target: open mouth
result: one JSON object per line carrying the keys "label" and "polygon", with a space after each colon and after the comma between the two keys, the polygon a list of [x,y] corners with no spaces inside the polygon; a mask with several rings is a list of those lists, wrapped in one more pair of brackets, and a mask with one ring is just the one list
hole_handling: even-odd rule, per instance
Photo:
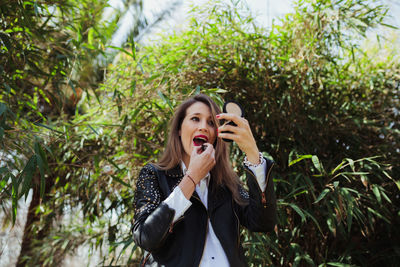
{"label": "open mouth", "polygon": [[208,140],[207,136],[203,135],[198,135],[194,137],[193,142],[194,146],[200,146],[207,142]]}

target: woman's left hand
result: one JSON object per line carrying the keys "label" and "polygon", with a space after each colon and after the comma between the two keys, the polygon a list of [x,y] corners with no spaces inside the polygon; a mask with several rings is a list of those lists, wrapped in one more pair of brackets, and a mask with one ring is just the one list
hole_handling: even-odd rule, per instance
{"label": "woman's left hand", "polygon": [[[249,161],[255,164],[259,164],[259,151],[254,138],[248,122],[246,119],[230,113],[222,113],[217,115],[217,119],[220,120],[224,119],[226,121],[230,121],[234,122],[237,126],[230,125],[226,124],[219,127],[218,130],[218,138],[223,138],[230,139],[236,142],[241,150],[245,153]],[[233,133],[222,133],[227,131],[231,132]]]}

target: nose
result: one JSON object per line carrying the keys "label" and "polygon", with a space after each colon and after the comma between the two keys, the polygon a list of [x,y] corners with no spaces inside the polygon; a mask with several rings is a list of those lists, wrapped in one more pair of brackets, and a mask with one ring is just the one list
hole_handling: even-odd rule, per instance
{"label": "nose", "polygon": [[207,121],[206,120],[202,120],[199,126],[199,130],[206,131],[207,132],[208,131],[207,126]]}

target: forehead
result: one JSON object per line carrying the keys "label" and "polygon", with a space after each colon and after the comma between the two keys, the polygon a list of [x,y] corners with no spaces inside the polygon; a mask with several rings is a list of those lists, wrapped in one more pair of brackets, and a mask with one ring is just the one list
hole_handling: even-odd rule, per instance
{"label": "forehead", "polygon": [[210,109],[205,103],[201,102],[196,102],[190,106],[186,111],[186,115],[197,114],[195,113],[207,116],[211,116],[211,111]]}

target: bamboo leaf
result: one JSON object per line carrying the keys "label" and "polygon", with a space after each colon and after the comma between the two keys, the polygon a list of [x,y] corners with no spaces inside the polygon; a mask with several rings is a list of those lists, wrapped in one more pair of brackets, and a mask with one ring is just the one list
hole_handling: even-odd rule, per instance
{"label": "bamboo leaf", "polygon": [[135,55],[127,50],[123,48],[115,46],[107,46],[107,48],[111,48],[119,51],[126,54],[134,59],[135,59]]}
{"label": "bamboo leaf", "polygon": [[68,83],[72,89],[75,96],[77,96],[77,93],[74,85],[72,81],[70,80],[68,80]]}
{"label": "bamboo leaf", "polygon": [[381,204],[381,196],[380,191],[378,187],[379,186],[373,185],[372,188],[372,190],[379,204]]}
{"label": "bamboo leaf", "polygon": [[97,131],[89,124],[87,124],[87,127],[91,130],[97,135],[99,135]]}
{"label": "bamboo leaf", "polygon": [[383,196],[383,197],[387,202],[392,204],[392,201],[391,200],[383,190],[380,191],[381,196]]}
{"label": "bamboo leaf", "polygon": [[374,214],[379,218],[383,220],[387,223],[390,224],[390,220],[388,219],[377,211],[372,209],[373,208],[368,207],[368,209],[367,207],[368,211]]}
{"label": "bamboo leaf", "polygon": [[14,226],[15,224],[17,212],[18,203],[17,202],[17,197],[13,195],[12,200],[12,222]]}
{"label": "bamboo leaf", "polygon": [[353,172],[355,171],[354,161],[352,159],[348,158],[345,160],[347,160]]}
{"label": "bamboo leaf", "polygon": [[40,142],[38,141],[36,141],[34,145],[34,149],[37,157],[38,159],[39,157],[42,163],[43,169],[43,173],[44,175],[44,170],[48,171],[49,169],[48,164],[47,157],[44,151],[41,146]]}
{"label": "bamboo leaf", "polygon": [[303,211],[308,218],[312,218],[311,219],[317,227],[319,230],[322,235],[323,233],[323,232],[318,222],[317,218],[307,211],[305,210],[303,210]]}
{"label": "bamboo leaf", "polygon": [[296,212],[301,218],[302,222],[306,221],[306,218],[300,207],[299,208],[296,204],[290,203],[289,204],[289,205],[292,209],[296,211]]}
{"label": "bamboo leaf", "polygon": [[400,190],[400,180],[396,181],[395,182],[395,183],[398,189]]}
{"label": "bamboo leaf", "polygon": [[167,103],[171,110],[173,110],[173,108],[172,104],[168,98],[160,91],[158,91],[158,94],[165,103]]}
{"label": "bamboo leaf", "polygon": [[331,173],[332,176],[337,170],[338,172],[339,168],[340,170],[341,168],[345,163],[345,161],[343,161],[336,167],[335,168]]}
{"label": "bamboo leaf", "polygon": [[46,157],[38,141],[35,144],[35,149],[36,155],[35,153],[38,168],[40,173],[40,197],[42,198],[44,197],[45,187],[45,168],[46,170],[48,169]]}
{"label": "bamboo leaf", "polygon": [[327,189],[324,189],[318,197],[313,203],[314,204],[318,203],[320,201],[329,193],[330,189],[326,188]]}
{"label": "bamboo leaf", "polygon": [[350,234],[351,227],[352,225],[353,213],[353,204],[349,205],[349,207],[347,211],[347,230]]}
{"label": "bamboo leaf", "polygon": [[20,196],[25,195],[25,201],[27,197],[30,189],[33,176],[36,170],[36,162],[37,158],[35,153],[28,161],[23,170],[20,177],[22,182],[22,186]]}
{"label": "bamboo leaf", "polygon": [[41,123],[36,122],[33,124],[50,130],[60,134],[64,134],[60,131],[56,130],[51,127],[47,125],[45,125]]}
{"label": "bamboo leaf", "polygon": [[312,155],[303,155],[298,158],[294,160],[289,163],[289,166],[291,166],[305,159],[313,158],[312,157]]}
{"label": "bamboo leaf", "polygon": [[112,179],[121,184],[127,187],[131,188],[132,187],[121,179],[114,175],[111,175]]}
{"label": "bamboo leaf", "polygon": [[312,161],[315,167],[321,174],[324,173],[324,168],[323,170],[322,164],[319,160],[317,156],[313,155],[312,157]]}
{"label": "bamboo leaf", "polygon": [[39,169],[41,185],[40,183],[40,196],[43,197],[45,188],[44,187],[45,184],[43,182],[45,178],[45,174],[44,165],[42,158],[39,156],[36,157],[37,163],[38,169]]}
{"label": "bamboo leaf", "polygon": [[118,261],[120,257],[125,251],[127,247],[133,243],[134,243],[134,239],[132,238],[130,238],[130,239],[124,242],[124,245],[121,251],[118,256],[116,261],[118,262]]}
{"label": "bamboo leaf", "polygon": [[0,183],[0,192],[3,192],[3,189],[7,186],[10,175],[10,173],[8,172],[1,178]]}
{"label": "bamboo leaf", "polygon": [[381,23],[382,27],[383,26],[397,30],[399,29],[399,28],[393,25],[388,24],[384,23]]}

